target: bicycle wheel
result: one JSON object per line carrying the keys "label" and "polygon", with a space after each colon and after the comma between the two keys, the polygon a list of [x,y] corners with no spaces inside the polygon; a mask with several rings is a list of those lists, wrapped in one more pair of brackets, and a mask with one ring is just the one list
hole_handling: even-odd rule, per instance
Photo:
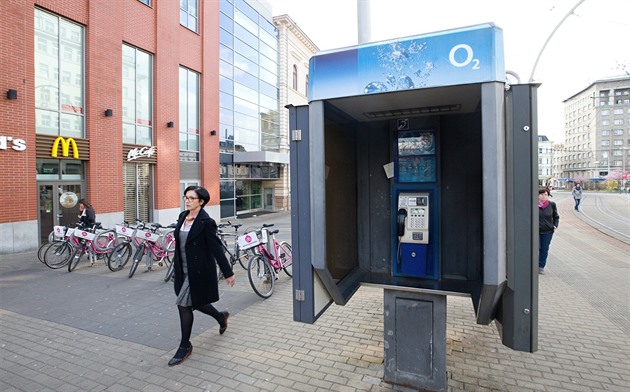
{"label": "bicycle wheel", "polygon": [[142,258],[143,258],[146,245],[147,244],[143,243],[138,246],[138,247],[135,253],[129,273],[129,278],[131,278],[135,273]]}
{"label": "bicycle wheel", "polygon": [[128,261],[131,256],[132,250],[131,246],[129,242],[122,242],[114,247],[113,251],[107,255],[107,264],[109,269],[113,272],[119,271],[124,268]]}
{"label": "bicycle wheel", "polygon": [[248,267],[248,277],[252,288],[257,295],[263,298],[269,298],[273,293],[275,285],[275,275],[272,267],[264,256],[257,256],[250,259]]}
{"label": "bicycle wheel", "polygon": [[292,277],[292,253],[291,246],[287,241],[282,241],[279,245],[277,252],[277,256],[281,263],[282,268],[286,274],[290,277]]}
{"label": "bicycle wheel", "polygon": [[235,256],[238,260],[239,263],[243,269],[248,270],[249,262],[249,261],[254,255],[252,249],[242,250],[241,249],[237,241],[235,244],[235,248],[234,252]]}
{"label": "bicycle wheel", "polygon": [[72,272],[75,269],[79,262],[85,252],[85,248],[86,247],[82,246],[79,248],[75,248],[70,258],[70,260],[68,264],[68,272]]}
{"label": "bicycle wheel", "polygon": [[73,252],[74,248],[64,241],[60,241],[51,244],[47,249],[44,254],[44,261],[47,266],[52,269],[58,269],[64,267],[68,263]]}
{"label": "bicycle wheel", "polygon": [[40,262],[41,262],[44,264],[46,264],[44,259],[44,255],[46,251],[52,244],[52,242],[44,242],[38,249],[37,256]]}
{"label": "bicycle wheel", "polygon": [[167,260],[168,268],[164,277],[164,282],[167,282],[171,280],[174,274],[174,264],[172,260],[171,261],[170,256],[168,256],[164,259]]}

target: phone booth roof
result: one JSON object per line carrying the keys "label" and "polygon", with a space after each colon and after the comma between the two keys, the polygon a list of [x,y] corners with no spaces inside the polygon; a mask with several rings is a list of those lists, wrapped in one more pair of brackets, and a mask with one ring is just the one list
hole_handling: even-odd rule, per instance
{"label": "phone booth roof", "polygon": [[505,82],[506,78],[503,50],[503,34],[500,28],[491,23],[360,45],[316,54],[310,59],[309,91],[309,102],[320,100],[427,88],[432,87],[460,85],[495,81]]}

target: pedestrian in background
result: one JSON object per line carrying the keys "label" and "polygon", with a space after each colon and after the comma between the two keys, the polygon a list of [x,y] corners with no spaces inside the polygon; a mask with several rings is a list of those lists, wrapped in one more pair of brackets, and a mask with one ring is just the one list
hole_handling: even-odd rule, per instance
{"label": "pedestrian in background", "polygon": [[572,195],[574,199],[575,203],[575,205],[574,209],[579,212],[579,208],[582,196],[582,189],[580,185],[580,183],[576,183],[572,190]]}
{"label": "pedestrian in background", "polygon": [[[86,228],[91,229],[94,225],[96,221],[95,211],[91,204],[85,199],[79,199],[79,207],[80,213],[78,216],[80,221]],[[87,252],[88,258],[92,267],[97,261],[97,255],[93,252]]]}
{"label": "pedestrian in background", "polygon": [[180,213],[174,234],[176,239],[176,247],[174,257],[174,287],[177,298],[176,302],[180,316],[181,338],[179,347],[173,358],[168,362],[168,366],[174,366],[183,362],[191,353],[193,348],[190,340],[194,318],[192,310],[198,310],[214,318],[220,324],[219,333],[223,334],[227,330],[229,313],[225,311],[219,311],[211,304],[219,300],[218,280],[216,267],[218,263],[228,285],[232,287],[236,281],[231,266],[224,253],[223,248],[217,233],[217,224],[203,208],[210,200],[209,192],[204,188],[197,186],[188,186],[184,192],[184,198],[186,210]]}
{"label": "pedestrian in background", "polygon": [[538,195],[539,223],[539,266],[538,270],[539,274],[544,274],[544,270],[546,266],[550,244],[555,230],[559,224],[559,217],[556,204],[549,200],[549,194],[545,188],[541,188]]}
{"label": "pedestrian in background", "polygon": [[95,211],[91,204],[85,199],[81,199],[79,202],[79,208],[80,212],[79,217],[80,222],[84,224],[87,228],[91,228],[95,223],[96,219],[95,215]]}

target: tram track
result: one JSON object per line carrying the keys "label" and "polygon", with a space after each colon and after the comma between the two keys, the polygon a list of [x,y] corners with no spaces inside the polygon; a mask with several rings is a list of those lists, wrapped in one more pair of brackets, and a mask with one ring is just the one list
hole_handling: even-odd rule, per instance
{"label": "tram track", "polygon": [[630,244],[630,195],[626,194],[604,194],[586,193],[579,212],[576,213],[580,219],[594,228],[601,232],[628,244]]}

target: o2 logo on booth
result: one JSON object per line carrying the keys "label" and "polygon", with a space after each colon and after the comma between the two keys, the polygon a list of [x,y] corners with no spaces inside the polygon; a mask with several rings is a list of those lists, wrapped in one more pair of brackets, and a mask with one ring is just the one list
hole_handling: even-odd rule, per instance
{"label": "o2 logo on booth", "polygon": [[8,136],[0,136],[0,150],[6,150],[10,148],[16,151],[26,151],[26,144],[25,140]]}
{"label": "o2 logo on booth", "polygon": [[[450,51],[449,56],[449,60],[452,65],[459,68],[468,66],[472,62],[473,64],[471,68],[475,70],[480,69],[479,63],[480,63],[479,59],[474,58],[473,50],[470,45],[464,44],[458,44],[453,47]],[[461,53],[465,53],[465,57],[462,58]]]}

